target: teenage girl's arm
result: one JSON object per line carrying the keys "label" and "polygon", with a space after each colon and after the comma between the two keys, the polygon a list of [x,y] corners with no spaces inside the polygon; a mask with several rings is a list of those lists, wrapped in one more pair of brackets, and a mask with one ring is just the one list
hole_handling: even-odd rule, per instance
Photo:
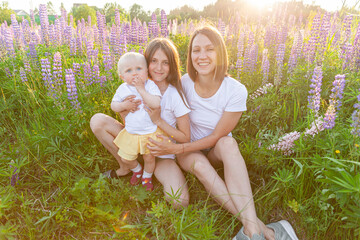
{"label": "teenage girl's arm", "polygon": [[175,140],[180,143],[190,142],[190,122],[188,114],[186,114],[182,116],[177,118],[177,128],[174,128],[161,118],[160,114],[161,112],[161,108],[156,108],[154,109],[146,109],[150,117],[154,124],[155,124],[160,128],[169,136]]}
{"label": "teenage girl's arm", "polygon": [[[177,144],[167,141],[162,141],[158,142],[152,139],[148,140],[155,146],[148,146],[148,147],[152,154],[156,156],[168,154],[178,154],[186,152],[190,152],[204,149],[209,148],[214,146],[220,138],[228,135],[236,126],[243,112],[225,112],[221,118],[216,126],[214,130],[210,135],[196,141],[187,143]],[[167,139],[165,136],[161,136],[162,138]]]}

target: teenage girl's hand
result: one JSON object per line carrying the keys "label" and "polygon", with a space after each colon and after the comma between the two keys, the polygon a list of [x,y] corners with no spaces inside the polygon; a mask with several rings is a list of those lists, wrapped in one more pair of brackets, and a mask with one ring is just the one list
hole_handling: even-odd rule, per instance
{"label": "teenage girl's hand", "polygon": [[161,107],[158,108],[154,108],[152,109],[147,106],[145,106],[145,110],[149,115],[152,121],[155,125],[158,125],[160,123],[161,119]]}

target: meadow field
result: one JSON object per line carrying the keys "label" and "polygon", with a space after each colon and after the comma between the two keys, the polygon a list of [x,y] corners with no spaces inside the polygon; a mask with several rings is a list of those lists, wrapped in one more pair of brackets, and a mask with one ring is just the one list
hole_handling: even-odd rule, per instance
{"label": "meadow field", "polygon": [[[103,177],[102,172],[118,167],[116,161],[94,136],[88,123],[95,113],[102,112],[120,120],[110,108],[111,99],[121,81],[116,73],[116,62],[125,51],[136,51],[142,53],[149,40],[159,36],[170,38],[178,48],[182,63],[182,73],[186,72],[187,47],[191,33],[196,27],[209,22],[218,28],[225,40],[229,55],[229,74],[246,86],[249,94],[247,108],[233,133],[247,164],[255,198],[258,216],[266,223],[286,219],[292,224],[300,239],[360,239],[360,88],[360,25],[358,16],[341,12],[314,11],[305,19],[295,17],[280,6],[274,10],[272,16],[255,21],[245,20],[237,14],[226,19],[168,20],[164,11],[159,15],[153,14],[150,22],[120,18],[119,11],[115,10],[114,21],[106,22],[106,17],[97,11],[95,23],[89,18],[76,21],[65,10],[53,22],[49,22],[46,5],[39,5],[40,25],[33,17],[20,21],[12,14],[11,24],[2,23],[0,31],[0,223],[0,239],[231,239],[242,226],[238,221],[213,201],[199,181],[190,174],[186,174],[191,196],[190,205],[183,209],[174,209],[164,198],[161,185],[155,180],[155,190],[150,193],[139,187],[130,186],[128,177],[110,180]],[[170,196],[176,199],[176,192]]]}

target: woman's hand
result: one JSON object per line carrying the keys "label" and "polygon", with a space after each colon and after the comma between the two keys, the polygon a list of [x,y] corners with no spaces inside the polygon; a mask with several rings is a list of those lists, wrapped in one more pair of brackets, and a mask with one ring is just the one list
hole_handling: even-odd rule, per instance
{"label": "woman's hand", "polygon": [[145,109],[149,115],[152,121],[155,125],[159,125],[161,120],[161,107],[155,108],[152,109],[147,106],[143,109]]}
{"label": "woman's hand", "polygon": [[151,138],[148,139],[151,144],[147,144],[147,146],[150,151],[152,155],[157,156],[165,155],[170,154],[175,154],[182,153],[182,148],[181,144],[176,144],[172,142],[169,138],[163,135],[157,135],[158,138],[162,139],[161,141],[157,141]]}

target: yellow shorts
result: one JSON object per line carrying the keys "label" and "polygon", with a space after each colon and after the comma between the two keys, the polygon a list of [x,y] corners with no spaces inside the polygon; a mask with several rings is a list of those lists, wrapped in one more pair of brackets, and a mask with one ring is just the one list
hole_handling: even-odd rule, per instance
{"label": "yellow shorts", "polygon": [[129,161],[136,160],[138,156],[138,154],[144,155],[145,154],[150,154],[150,150],[145,146],[149,143],[148,138],[152,138],[157,141],[161,141],[162,139],[155,136],[160,134],[165,135],[165,133],[159,128],[153,133],[143,135],[133,134],[128,133],[124,127],[124,129],[120,131],[120,132],[114,140],[114,144],[119,148],[118,153],[119,156],[124,159]]}

